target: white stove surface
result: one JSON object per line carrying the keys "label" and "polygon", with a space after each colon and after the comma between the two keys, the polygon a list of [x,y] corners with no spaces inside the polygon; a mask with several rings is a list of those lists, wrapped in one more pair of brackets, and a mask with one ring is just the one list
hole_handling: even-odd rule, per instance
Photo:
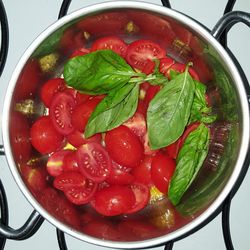
{"label": "white stove surface", "polygon": [[[8,57],[4,71],[0,81],[0,106],[2,109],[4,96],[7,86],[14,68],[22,54],[32,41],[45,29],[57,19],[62,0],[51,1],[47,0],[28,0],[24,1],[8,0],[3,0],[8,17],[9,25],[10,40]],[[250,201],[249,197],[250,181],[250,173],[248,172],[239,190],[236,194],[232,202],[231,211],[231,230],[233,242],[236,250],[243,250],[250,249],[249,225],[250,223]],[[4,156],[0,157],[0,175],[4,185],[7,194],[9,207],[9,225],[15,228],[20,228],[33,210],[29,203],[25,198],[17,186],[11,174]],[[223,238],[221,220],[221,213],[213,221],[197,232],[184,239],[179,241],[174,244],[174,250],[222,250],[226,249]],[[194,18],[209,28],[212,29],[218,19],[222,16],[227,0],[212,1],[206,0],[172,0],[171,3],[173,8]],[[57,240],[55,227],[46,221],[45,221],[37,233],[32,237],[23,241],[15,241],[7,240],[5,250],[45,250],[54,250],[59,249]],[[237,58],[250,82],[250,62],[249,58],[250,54],[249,48],[250,32],[246,25],[240,24],[236,24],[229,33],[228,41],[229,47]],[[90,250],[107,250],[108,248],[100,247],[83,242],[66,235],[66,239],[69,250],[89,249]],[[100,0],[72,0],[69,13],[84,6],[100,2]],[[238,10],[250,12],[250,0],[238,0],[235,6],[234,10]],[[161,5],[161,0],[146,0],[149,2]],[[159,247],[155,250],[163,249],[165,247]],[[0,139],[0,144],[2,144],[2,139]]]}

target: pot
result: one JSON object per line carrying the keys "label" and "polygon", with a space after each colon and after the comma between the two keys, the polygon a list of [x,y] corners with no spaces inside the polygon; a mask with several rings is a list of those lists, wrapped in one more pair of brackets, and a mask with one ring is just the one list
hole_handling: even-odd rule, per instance
{"label": "pot", "polygon": [[[250,25],[250,15],[242,12],[232,12],[222,18],[211,32],[191,18],[179,12],[159,6],[147,3],[128,1],[115,1],[89,6],[72,13],[62,18],[47,29],[31,44],[19,61],[14,71],[6,93],[3,110],[3,133],[4,150],[9,166],[14,178],[24,195],[35,209],[23,228],[16,232],[1,225],[0,232],[8,238],[23,239],[24,235],[42,221],[41,216],[66,233],[81,240],[101,246],[126,249],[152,247],[187,236],[212,219],[220,210],[224,200],[235,193],[245,175],[249,161],[248,151],[250,138],[249,118],[248,84],[243,72],[233,55],[228,49],[224,49],[218,41],[224,31],[240,21]],[[169,54],[178,61],[186,63],[192,60],[194,69],[199,73],[202,82],[206,83],[211,104],[218,117],[215,125],[211,128],[212,134],[208,156],[200,172],[177,207],[173,207],[166,198],[158,200],[136,215],[111,218],[103,217],[95,213],[87,206],[82,206],[76,209],[71,207],[62,200],[58,203],[57,195],[50,189],[37,189],[28,182],[23,171],[23,165],[43,167],[46,161],[46,156],[41,156],[31,147],[29,129],[34,120],[43,115],[46,111],[39,97],[39,91],[45,80],[62,75],[63,65],[72,51],[84,45],[88,47],[96,38],[108,35],[118,35],[128,42],[141,38],[145,38],[155,41],[167,50]],[[46,185],[50,185],[52,181],[48,179]]]}

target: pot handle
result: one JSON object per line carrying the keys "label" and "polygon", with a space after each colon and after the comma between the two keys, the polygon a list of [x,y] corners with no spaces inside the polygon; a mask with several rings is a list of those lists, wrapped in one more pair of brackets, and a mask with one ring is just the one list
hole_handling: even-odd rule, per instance
{"label": "pot handle", "polygon": [[[7,199],[3,185],[0,179],[0,206],[1,210],[0,231],[0,238],[7,239],[20,240],[24,240],[30,237],[39,229],[42,224],[44,220],[44,218],[35,210],[33,211],[23,226],[22,226],[18,229],[14,229],[8,226],[8,208]],[[4,245],[4,241],[2,240],[2,241]]]}

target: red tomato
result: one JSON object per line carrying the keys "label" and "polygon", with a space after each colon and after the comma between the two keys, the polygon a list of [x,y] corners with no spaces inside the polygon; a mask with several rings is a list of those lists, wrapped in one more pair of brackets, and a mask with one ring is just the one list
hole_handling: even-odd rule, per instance
{"label": "red tomato", "polygon": [[109,35],[114,34],[114,30],[117,33],[124,33],[124,30],[126,26],[129,21],[127,15],[126,15],[121,12],[108,12],[110,13],[97,14],[96,16],[92,16],[84,18],[84,19],[77,24],[78,28],[91,34],[100,36],[101,35]]}
{"label": "red tomato", "polygon": [[64,136],[59,133],[58,132],[54,127],[52,121],[51,121],[49,116],[43,116],[36,120],[35,122],[30,129],[31,143],[36,150],[43,154],[45,154],[53,152],[57,150],[63,146],[64,142]]}
{"label": "red tomato", "polygon": [[70,58],[72,58],[78,56],[82,56],[88,54],[90,52],[89,49],[87,49],[83,47],[78,49],[77,49],[74,51],[73,52],[70,56]]}
{"label": "red tomato", "polygon": [[159,71],[166,76],[168,76],[168,73],[169,69],[175,62],[172,58],[168,57],[165,57],[161,59],[160,58]]}
{"label": "red tomato", "polygon": [[135,203],[132,207],[132,208],[125,213],[129,214],[134,213],[142,209],[147,205],[150,198],[150,193],[149,189],[147,185],[144,185],[140,183],[134,183],[130,185],[131,188],[134,193],[135,197]]}
{"label": "red tomato", "polygon": [[94,110],[101,100],[100,98],[93,98],[76,106],[72,113],[72,123],[73,127],[81,132],[83,132],[84,131],[87,124],[89,118]]}
{"label": "red tomato", "polygon": [[176,165],[175,161],[171,158],[167,156],[162,153],[157,153],[159,154],[155,155],[152,161],[151,170],[151,174],[152,180],[155,186],[163,193],[167,193],[168,189],[169,183],[175,170]]}
{"label": "red tomato", "polygon": [[153,73],[155,68],[155,62],[150,59],[147,59],[145,65],[142,69],[141,71],[146,74],[148,75]]}
{"label": "red tomato", "polygon": [[149,142],[148,133],[146,133],[143,139],[144,150],[144,154],[147,155],[155,155],[159,150],[160,149],[154,150],[153,151],[150,147]]}
{"label": "red tomato", "polygon": [[166,52],[166,51],[157,44],[149,40],[136,40],[129,45],[127,49],[127,54],[126,59],[131,66],[140,70],[142,70],[148,62],[148,59],[152,60],[157,58],[158,59],[159,59],[165,56]]}
{"label": "red tomato", "polygon": [[127,45],[123,40],[116,36],[109,36],[107,37],[103,37],[98,39],[93,42],[91,49],[91,51],[102,50],[109,49],[107,50],[112,50],[121,56],[124,57],[126,56],[127,46]]}
{"label": "red tomato", "polygon": [[[174,64],[169,68],[168,73],[167,72],[169,79],[170,77],[170,70],[174,70],[181,73],[185,71],[186,67],[186,65],[181,63],[176,63]],[[198,81],[199,81],[200,78],[199,77],[195,70],[192,68],[190,66],[188,71],[192,78]]]}
{"label": "red tomato", "polygon": [[94,200],[91,203],[95,210],[101,214],[107,216],[113,216],[123,214],[125,213],[132,208],[136,201],[135,198],[134,192],[129,187],[125,186],[112,185],[112,186],[102,189],[96,192]]}
{"label": "red tomato", "polygon": [[67,139],[69,143],[75,147],[77,147],[81,146],[81,145],[89,142],[93,142],[100,143],[101,141],[101,134],[96,134],[91,137],[87,138],[87,140],[84,136],[84,133],[79,131],[80,130],[76,130],[71,133],[72,134],[67,135]]}
{"label": "red tomato", "polygon": [[112,167],[109,175],[106,180],[107,183],[112,184],[125,185],[130,184],[133,182],[134,178],[134,176],[129,173],[129,171],[130,169],[124,167],[114,162],[112,162]]}
{"label": "red tomato", "polygon": [[87,203],[91,201],[96,192],[98,184],[89,179],[87,179],[85,180],[85,184],[83,187],[77,186],[72,186],[71,188],[67,188],[64,192],[65,195],[68,199],[70,201],[74,204],[78,205],[82,205]]}
{"label": "red tomato", "polygon": [[25,180],[25,181],[30,188],[35,192],[39,192],[43,190],[47,187],[47,173],[44,167],[40,166],[30,167],[32,166],[26,165],[22,165],[20,168],[21,173]]}
{"label": "red tomato", "polygon": [[30,159],[31,155],[32,148],[30,140],[30,125],[29,127],[28,121],[25,116],[18,112],[13,112],[10,118],[10,141],[12,148],[12,152],[15,159],[18,163],[25,163]]}
{"label": "red tomato", "polygon": [[41,73],[40,67],[38,61],[35,59],[30,59],[26,64],[23,69],[17,82],[16,87],[14,94],[14,100],[17,102],[27,99],[31,97],[36,93],[37,87],[40,81]]}
{"label": "red tomato", "polygon": [[76,171],[80,172],[80,170],[78,164],[76,155],[76,151],[72,150],[73,151],[69,153],[64,156],[63,163],[63,170],[64,172],[71,171]]}
{"label": "red tomato", "polygon": [[62,92],[58,92],[54,97],[51,103],[49,111],[49,115],[56,130],[63,135],[67,135],[73,132],[74,131],[74,127],[72,125],[71,116],[74,108],[76,104],[74,98],[70,95],[66,93]]}
{"label": "red tomato", "polygon": [[59,175],[63,172],[64,159],[66,155],[70,154],[73,151],[69,150],[59,150],[50,155],[47,162],[47,170],[50,175],[54,177],[58,176]]}
{"label": "red tomato", "polygon": [[152,184],[151,175],[151,165],[153,156],[149,155],[146,155],[143,160],[140,164],[140,165],[135,168],[133,168],[131,173],[135,178],[135,182],[140,183],[147,184],[145,185],[150,185]]}
{"label": "red tomato", "polygon": [[141,114],[145,117],[147,112],[147,108],[144,101],[143,100],[139,100],[138,103],[138,104],[137,108],[136,113],[140,113]]}
{"label": "red tomato", "polygon": [[53,78],[44,83],[41,89],[40,94],[41,99],[46,107],[49,107],[54,96],[57,92],[61,92],[65,90],[66,88],[65,82],[64,79],[60,78]]}
{"label": "red tomato", "polygon": [[73,187],[84,187],[86,184],[86,177],[84,176],[80,173],[73,171],[70,171],[62,173],[60,175],[56,176],[56,177],[53,182],[53,186],[58,189],[62,191],[68,190],[69,189]]}
{"label": "red tomato", "polygon": [[159,91],[162,88],[158,85],[154,85],[156,86],[151,85],[146,92],[146,93],[144,101],[147,107],[148,107],[148,106],[150,102]]}
{"label": "red tomato", "polygon": [[141,142],[139,138],[127,127],[123,125],[120,126],[106,133],[105,140],[107,150],[112,159],[123,166],[132,168],[137,166],[140,162],[143,156],[143,147]]}
{"label": "red tomato", "polygon": [[96,182],[101,182],[105,180],[109,174],[112,166],[111,160],[107,152],[104,147],[97,143],[91,143],[83,144],[82,146],[78,148],[76,152],[77,156],[78,164],[83,174],[90,179]]}

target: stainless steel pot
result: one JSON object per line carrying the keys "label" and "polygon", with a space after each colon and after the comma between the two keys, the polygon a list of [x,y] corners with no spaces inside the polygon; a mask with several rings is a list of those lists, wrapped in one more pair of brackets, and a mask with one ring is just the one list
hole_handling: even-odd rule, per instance
{"label": "stainless steel pot", "polygon": [[[211,219],[220,209],[223,202],[229,194],[235,192],[243,178],[249,163],[249,158],[248,154],[250,137],[249,118],[249,102],[246,89],[248,84],[240,67],[230,51],[223,48],[218,41],[222,32],[230,27],[235,23],[240,21],[250,25],[250,15],[242,12],[233,12],[222,18],[211,32],[191,18],[179,12],[159,6],[147,3],[128,1],[115,1],[89,6],[72,13],[56,22],[43,32],[28,48],[17,65],[8,86],[3,109],[3,135],[4,149],[7,160],[14,178],[24,195],[35,209],[25,226],[16,232],[7,227],[1,226],[0,233],[10,238],[23,238],[28,225],[31,228],[40,223],[43,217],[61,230],[81,240],[102,246],[128,249],[149,247],[159,245],[186,236]],[[135,216],[111,219],[99,216],[86,206],[76,210],[77,215],[84,221],[84,225],[77,226],[69,219],[64,218],[68,215],[63,212],[59,213],[60,207],[49,208],[45,205],[54,201],[53,200],[42,202],[39,194],[33,192],[20,172],[21,166],[31,159],[35,160],[43,160],[29,143],[29,135],[28,130],[33,121],[45,112],[39,98],[39,90],[45,80],[49,78],[62,75],[62,66],[70,52],[83,44],[88,45],[95,39],[106,35],[119,35],[128,42],[141,38],[146,38],[159,42],[175,60],[183,62],[192,61],[202,80],[207,86],[212,105],[218,116],[218,120],[212,129],[213,133],[208,156],[197,178],[186,194],[177,208],[173,208],[167,199],[157,201]],[[183,216],[178,224],[174,223],[175,218]]]}

